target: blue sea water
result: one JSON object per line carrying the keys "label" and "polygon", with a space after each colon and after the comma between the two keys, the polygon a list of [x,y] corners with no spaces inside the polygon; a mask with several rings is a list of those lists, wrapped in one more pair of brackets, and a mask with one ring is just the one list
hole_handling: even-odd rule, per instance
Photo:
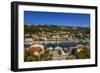
{"label": "blue sea water", "polygon": [[51,43],[47,44],[43,44],[47,47],[53,47],[54,48],[58,46],[63,47],[61,48],[68,47],[75,46],[79,44],[81,44],[82,45],[88,43],[86,42],[81,41],[77,42],[72,41],[68,42],[69,41],[65,42],[57,44],[58,43],[54,44]]}
{"label": "blue sea water", "polygon": [[[79,44],[84,45],[82,44],[87,44],[89,42],[85,41],[84,43],[84,40],[80,40],[79,42],[72,41],[68,41],[60,43],[52,43],[44,44],[46,43],[42,44],[46,47],[50,47],[54,48],[58,46],[62,47],[63,48],[67,47],[71,47],[75,46]],[[24,48],[30,47],[32,45],[24,45]]]}

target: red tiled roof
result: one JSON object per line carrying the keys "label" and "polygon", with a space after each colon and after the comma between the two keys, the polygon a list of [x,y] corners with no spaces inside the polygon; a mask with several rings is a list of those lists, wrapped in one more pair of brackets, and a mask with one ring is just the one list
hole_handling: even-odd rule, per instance
{"label": "red tiled roof", "polygon": [[29,52],[41,52],[43,49],[40,47],[32,47],[27,50]]}

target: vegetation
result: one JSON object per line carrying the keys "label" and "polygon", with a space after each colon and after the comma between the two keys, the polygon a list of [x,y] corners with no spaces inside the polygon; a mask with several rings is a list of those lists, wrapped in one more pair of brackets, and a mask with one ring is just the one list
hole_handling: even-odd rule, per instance
{"label": "vegetation", "polygon": [[58,54],[61,55],[63,53],[59,50],[58,49]]}
{"label": "vegetation", "polygon": [[90,58],[90,49],[85,48],[78,53],[77,54],[77,59],[86,59]]}
{"label": "vegetation", "polygon": [[28,53],[25,51],[24,56],[24,60],[25,62],[36,61],[45,61],[53,59],[51,57],[54,55],[50,54],[48,50],[47,50],[43,53],[45,54],[42,54],[39,56],[32,55]]}
{"label": "vegetation", "polygon": [[74,33],[77,32],[75,33],[79,32],[89,34],[90,32],[90,28],[84,27],[85,28],[81,27],[76,27],[76,29],[73,28],[75,27],[68,26],[64,26],[50,25],[45,24],[43,25],[34,25],[28,26],[30,25],[24,25],[24,33],[35,33],[45,31],[47,32],[52,31],[60,31],[73,32],[74,30]]}

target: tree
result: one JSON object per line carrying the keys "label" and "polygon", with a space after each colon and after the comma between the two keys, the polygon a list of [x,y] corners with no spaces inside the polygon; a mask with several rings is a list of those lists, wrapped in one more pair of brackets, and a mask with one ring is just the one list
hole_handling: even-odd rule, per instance
{"label": "tree", "polygon": [[38,61],[38,57],[36,56],[28,56],[26,61]]}
{"label": "tree", "polygon": [[77,52],[77,58],[80,59],[86,59],[90,58],[90,49],[84,48],[83,47],[83,51],[82,49],[78,54]]}
{"label": "tree", "polygon": [[62,54],[61,50],[58,50],[58,54],[61,55]]}

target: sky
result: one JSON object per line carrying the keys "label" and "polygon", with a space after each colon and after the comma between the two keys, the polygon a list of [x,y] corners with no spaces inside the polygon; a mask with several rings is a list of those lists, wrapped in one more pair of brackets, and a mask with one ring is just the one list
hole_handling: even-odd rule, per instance
{"label": "sky", "polygon": [[91,26],[90,25],[90,14],[84,14],[80,13],[82,14],[76,13],[67,13],[53,12],[44,12],[30,11],[24,11],[24,24],[27,25],[31,25],[29,24],[34,25],[35,24],[36,25],[40,24],[43,25],[41,24],[55,25],[72,26],[87,27]]}

